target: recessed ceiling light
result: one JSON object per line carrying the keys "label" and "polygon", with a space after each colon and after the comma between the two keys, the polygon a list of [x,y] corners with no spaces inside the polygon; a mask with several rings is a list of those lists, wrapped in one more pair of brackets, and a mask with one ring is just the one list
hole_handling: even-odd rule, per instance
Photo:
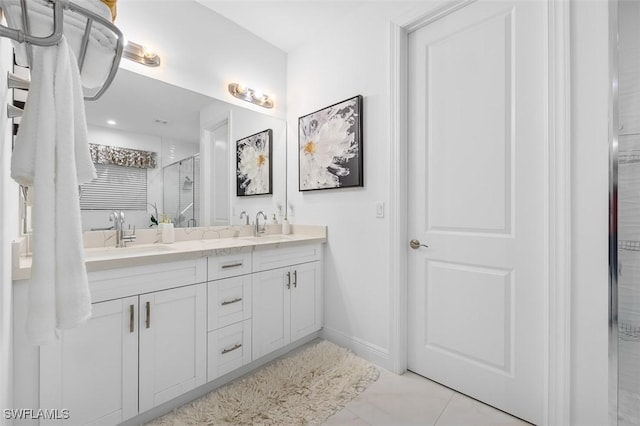
{"label": "recessed ceiling light", "polygon": [[111,119],[107,121],[107,124],[112,125],[112,126],[117,124],[115,120],[111,120]]}

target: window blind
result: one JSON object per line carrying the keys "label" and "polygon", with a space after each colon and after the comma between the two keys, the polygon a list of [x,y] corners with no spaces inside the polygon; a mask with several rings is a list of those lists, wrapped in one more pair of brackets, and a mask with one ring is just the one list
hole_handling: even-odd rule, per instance
{"label": "window blind", "polygon": [[82,210],[146,210],[147,196],[147,169],[141,168],[125,167],[112,164],[95,164],[98,177],[92,181],[81,186],[80,206]]}

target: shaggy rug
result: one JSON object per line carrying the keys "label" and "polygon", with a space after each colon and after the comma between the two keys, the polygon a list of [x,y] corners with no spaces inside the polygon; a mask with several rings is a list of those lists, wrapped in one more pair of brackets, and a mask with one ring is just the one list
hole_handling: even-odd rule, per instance
{"label": "shaggy rug", "polygon": [[154,426],[176,425],[315,425],[320,424],[365,390],[368,385],[378,379],[379,372],[375,366],[348,351],[327,341],[322,341],[296,353],[289,357],[278,360],[261,368],[248,376],[233,382],[201,398],[149,423]]}

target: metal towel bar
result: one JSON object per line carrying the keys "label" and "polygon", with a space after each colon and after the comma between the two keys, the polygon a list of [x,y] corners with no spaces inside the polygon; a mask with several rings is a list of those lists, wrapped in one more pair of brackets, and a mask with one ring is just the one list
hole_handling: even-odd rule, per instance
{"label": "metal towel bar", "polygon": [[[113,81],[117,72],[124,48],[124,38],[122,32],[108,20],[97,14],[68,0],[46,0],[47,4],[53,6],[53,32],[47,37],[37,37],[29,34],[29,19],[26,1],[22,0],[21,3],[24,31],[0,25],[0,37],[6,37],[28,45],[49,46],[56,45],[62,39],[64,23],[64,11],[69,10],[85,17],[87,21],[78,58],[78,67],[82,72],[92,29],[95,23],[101,24],[114,34],[116,38],[115,54],[108,74],[102,86],[92,95],[85,96],[85,100],[96,100],[106,91]],[[31,61],[31,56],[28,49],[28,60]]]}

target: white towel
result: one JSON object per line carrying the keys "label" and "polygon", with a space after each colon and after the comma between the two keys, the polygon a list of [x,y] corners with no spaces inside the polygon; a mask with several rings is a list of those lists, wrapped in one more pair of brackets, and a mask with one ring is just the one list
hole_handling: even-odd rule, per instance
{"label": "white towel", "polygon": [[34,61],[31,71],[31,85],[12,157],[12,176],[17,182],[34,188],[33,227],[33,252],[27,323],[27,333],[34,343],[44,343],[57,339],[57,329],[72,328],[87,320],[91,314],[91,303],[84,257],[78,186],[96,177],[95,169],[90,158],[82,90],[76,58],[63,37],[57,47],[33,47]]}

